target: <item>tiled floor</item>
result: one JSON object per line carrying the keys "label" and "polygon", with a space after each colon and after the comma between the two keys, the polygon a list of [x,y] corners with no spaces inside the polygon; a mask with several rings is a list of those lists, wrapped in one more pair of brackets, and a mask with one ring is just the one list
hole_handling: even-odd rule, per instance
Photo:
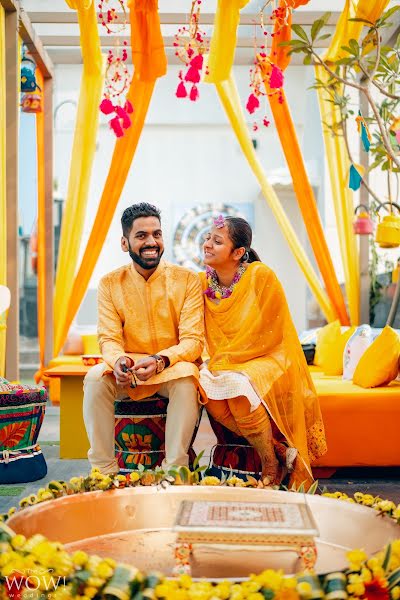
{"label": "tiled floor", "polygon": [[[12,506],[16,506],[21,498],[30,493],[35,492],[52,480],[67,480],[74,476],[89,473],[89,464],[87,460],[59,460],[59,407],[48,406],[45,418],[39,438],[47,462],[48,473],[45,479],[27,484],[19,496],[5,496],[0,494],[0,513],[6,511]],[[357,469],[339,469],[331,479],[319,479],[320,489],[326,488],[330,491],[343,490],[350,495],[357,491],[367,492],[400,503],[400,468],[385,468],[377,469],[359,468]],[[211,450],[216,441],[215,437],[211,429],[207,418],[204,414],[194,446],[197,453],[205,449],[201,464],[208,464]]]}

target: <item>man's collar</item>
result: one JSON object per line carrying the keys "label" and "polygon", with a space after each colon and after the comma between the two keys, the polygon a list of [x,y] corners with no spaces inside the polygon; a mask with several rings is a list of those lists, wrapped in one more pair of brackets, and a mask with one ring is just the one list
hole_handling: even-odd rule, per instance
{"label": "man's collar", "polygon": [[165,260],[161,259],[159,264],[156,269],[152,274],[147,280],[137,271],[134,265],[133,261],[132,260],[131,267],[131,271],[134,277],[146,283],[150,283],[157,279],[165,270],[166,269],[166,265]]}

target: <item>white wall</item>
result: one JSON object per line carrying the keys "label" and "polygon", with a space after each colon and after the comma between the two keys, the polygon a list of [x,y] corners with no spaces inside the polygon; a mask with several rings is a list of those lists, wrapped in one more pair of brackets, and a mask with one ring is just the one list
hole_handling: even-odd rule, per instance
{"label": "white wall", "polygon": [[[110,230],[92,279],[88,296],[78,322],[94,318],[94,291],[102,275],[126,262],[126,257],[119,248],[120,232],[119,220],[123,209],[134,202],[148,201],[160,206],[163,216],[163,227],[168,247],[165,257],[171,259],[171,238],[174,225],[174,215],[182,205],[189,207],[206,202],[254,203],[255,231],[254,246],[282,280],[297,328],[302,330],[306,325],[306,287],[304,279],[287,246],[265,201],[260,194],[259,186],[243,155],[222,109],[213,86],[201,84],[199,103],[175,99],[178,67],[170,66],[168,74],[157,83],[145,127]],[[304,67],[292,67],[286,73],[285,89],[313,184],[321,187],[323,177],[319,114],[313,91],[306,91],[311,84],[311,70]],[[290,181],[279,141],[272,122],[268,129],[262,127],[251,135],[257,142],[257,154],[272,182],[285,184],[277,191],[300,238],[305,239],[296,201],[290,190]],[[66,192],[74,123],[75,105],[70,102],[58,108],[55,126],[55,174],[58,184],[58,194],[64,198]],[[94,168],[92,178],[83,245],[87,239],[108,170],[115,139],[102,117]],[[76,65],[61,65],[56,68],[55,107],[65,101],[77,102],[80,82],[80,67]],[[248,81],[248,67],[236,67],[235,72],[243,104],[249,92]],[[268,103],[265,114],[270,115]],[[248,114],[249,124],[254,119]]]}

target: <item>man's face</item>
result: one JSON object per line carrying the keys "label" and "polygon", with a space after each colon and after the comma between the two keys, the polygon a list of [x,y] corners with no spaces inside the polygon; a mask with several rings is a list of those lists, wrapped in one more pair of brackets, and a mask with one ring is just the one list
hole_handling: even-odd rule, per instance
{"label": "man's face", "polygon": [[159,263],[164,251],[164,246],[160,221],[157,217],[141,217],[134,220],[131,230],[128,237],[122,237],[121,244],[123,250],[129,254],[134,263],[143,269],[148,270],[155,269]]}

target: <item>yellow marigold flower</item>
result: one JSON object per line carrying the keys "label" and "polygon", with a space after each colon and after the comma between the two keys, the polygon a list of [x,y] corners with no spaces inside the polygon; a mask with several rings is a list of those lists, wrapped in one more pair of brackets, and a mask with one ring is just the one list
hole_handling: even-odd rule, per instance
{"label": "yellow marigold flower", "polygon": [[221,483],[220,479],[218,477],[212,476],[206,476],[201,480],[200,485],[213,486],[219,486]]}
{"label": "yellow marigold flower", "polygon": [[103,586],[105,582],[105,580],[98,577],[92,576],[90,577],[89,577],[87,581],[87,585],[91,587],[93,586],[99,588]]}
{"label": "yellow marigold flower", "polygon": [[393,517],[397,520],[400,520],[400,503],[395,509],[393,513]]}
{"label": "yellow marigold flower", "polygon": [[91,469],[90,476],[91,476],[95,474],[100,473],[100,469],[96,467],[94,467]]}
{"label": "yellow marigold flower", "polygon": [[220,292],[218,291],[215,292],[215,296],[217,299],[221,299],[221,297],[222,297]]}
{"label": "yellow marigold flower", "polygon": [[254,580],[248,580],[250,581],[245,581],[241,583],[241,587],[248,593],[251,593],[258,592],[261,587],[261,585],[258,581]]}
{"label": "yellow marigold flower", "polygon": [[258,592],[252,592],[247,596],[247,600],[265,600],[265,599],[264,595]]}
{"label": "yellow marigold flower", "polygon": [[366,561],[368,557],[364,551],[359,549],[355,549],[346,553],[347,560],[349,561],[351,570],[358,570],[360,569],[362,564]]}
{"label": "yellow marigold flower", "polygon": [[11,517],[16,511],[17,510],[16,507],[11,507],[8,511],[7,513],[8,517]]}
{"label": "yellow marigold flower", "polygon": [[99,577],[103,579],[107,579],[112,576],[113,572],[113,570],[111,566],[104,561],[102,561],[96,568],[94,574],[94,575]]}
{"label": "yellow marigold flower", "polygon": [[283,580],[282,585],[283,589],[295,589],[297,585],[297,579],[294,577],[288,577]]}
{"label": "yellow marigold flower", "polygon": [[41,501],[46,501],[52,499],[53,499],[53,494],[49,491],[47,491],[41,495],[40,500]]}
{"label": "yellow marigold flower", "polygon": [[114,569],[117,565],[117,563],[114,559],[110,558],[104,558],[103,561],[107,564]]}
{"label": "yellow marigold flower", "polygon": [[140,475],[136,472],[131,472],[130,475],[129,479],[131,482],[135,482],[139,481],[140,477]]}
{"label": "yellow marigold flower", "polygon": [[288,588],[286,589],[282,589],[275,594],[274,599],[275,600],[299,600],[299,595],[295,589],[292,589]]}
{"label": "yellow marigold flower", "polygon": [[230,596],[231,584],[228,582],[220,582],[213,590],[213,596],[221,600],[228,600]]}
{"label": "yellow marigold flower", "polygon": [[169,587],[168,583],[164,582],[162,584],[158,584],[155,588],[154,592],[156,598],[161,598],[163,599],[167,597],[169,592],[170,587]]}
{"label": "yellow marigold flower", "polygon": [[365,591],[365,587],[363,583],[359,582],[360,583],[348,584],[347,589],[348,593],[358,597],[364,595]]}
{"label": "yellow marigold flower", "polygon": [[367,506],[371,506],[374,504],[374,500],[375,500],[373,496],[369,494],[364,494],[361,502],[362,504]]}
{"label": "yellow marigold flower", "polygon": [[400,586],[396,586],[391,590],[391,594],[392,600],[399,600],[400,596]]}
{"label": "yellow marigold flower", "polygon": [[192,598],[196,600],[208,600],[209,596],[207,593],[201,591],[197,593],[192,597],[189,590],[185,589],[176,589],[169,592],[165,599],[170,600],[192,600]]}
{"label": "yellow marigold flower", "polygon": [[11,544],[14,549],[18,549],[22,548],[26,541],[26,540],[25,536],[21,534],[18,534],[14,536],[11,541]]}
{"label": "yellow marigold flower", "polygon": [[383,512],[391,512],[395,510],[396,509],[396,505],[391,501],[387,500],[383,500],[375,504],[375,508]]}
{"label": "yellow marigold flower", "polygon": [[242,487],[246,487],[246,482],[240,478],[236,476],[234,476],[226,480],[226,484],[229,486]]}
{"label": "yellow marigold flower", "polygon": [[263,587],[269,588],[274,591],[276,591],[280,588],[283,578],[283,571],[281,570],[277,571],[270,569],[264,571],[260,574],[251,578],[256,581]]}
{"label": "yellow marigold flower", "polygon": [[364,567],[361,570],[360,575],[363,581],[365,582],[369,582],[372,580],[372,576],[371,572],[368,568]]}
{"label": "yellow marigold flower", "polygon": [[191,576],[187,574],[181,574],[179,577],[178,582],[181,587],[186,589],[190,588],[193,582]]}
{"label": "yellow marigold flower", "polygon": [[86,586],[84,589],[84,595],[88,597],[88,598],[92,598],[98,593],[98,589],[96,587]]}
{"label": "yellow marigold flower", "polygon": [[310,583],[308,582],[299,582],[297,585],[297,590],[299,594],[302,598],[311,598],[312,594],[312,588]]}
{"label": "yellow marigold flower", "polygon": [[73,563],[77,566],[83,566],[87,563],[88,559],[88,556],[86,552],[79,550],[73,554],[71,558]]}

